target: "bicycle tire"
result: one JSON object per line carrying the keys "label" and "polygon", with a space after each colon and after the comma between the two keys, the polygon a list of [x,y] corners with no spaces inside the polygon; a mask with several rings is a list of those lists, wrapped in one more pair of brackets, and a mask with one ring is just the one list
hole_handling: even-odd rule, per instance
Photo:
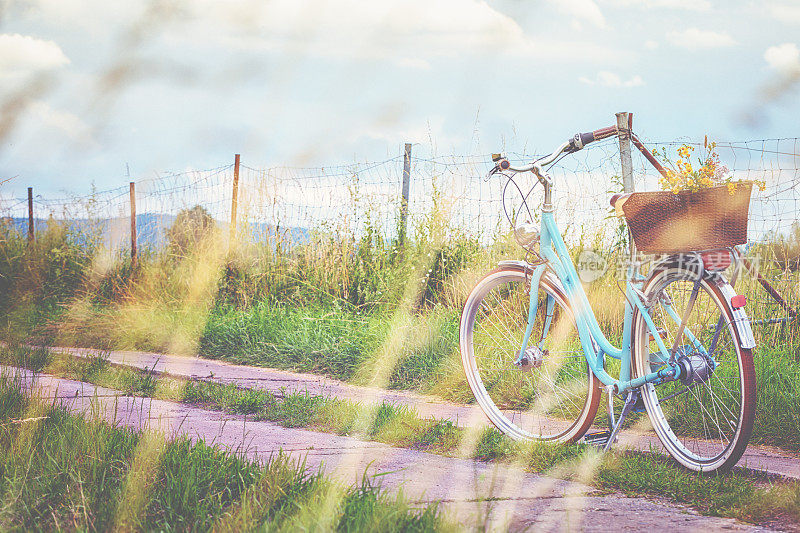
{"label": "bicycle tire", "polygon": [[[688,344],[679,347],[680,357],[696,363],[697,367],[686,374],[697,374],[697,381],[671,380],[658,385],[646,384],[640,390],[653,427],[661,442],[673,458],[689,469],[706,473],[727,471],[737,463],[746,448],[752,433],[756,403],[756,379],[751,349],[742,348],[738,331],[733,322],[733,313],[719,286],[727,284],[719,275],[706,273],[702,278],[686,327],[697,338],[696,342],[682,335]],[[650,314],[669,350],[672,346],[679,322],[667,314],[667,305],[675,306],[676,315],[682,318],[691,297],[691,291],[698,276],[696,270],[676,262],[657,267],[646,282],[643,292],[648,302],[652,302]],[[634,313],[632,348],[635,374],[641,376],[653,371],[662,364],[651,352],[657,352],[656,344],[638,308]],[[697,342],[709,353],[717,366],[712,370],[697,348]]]}
{"label": "bicycle tire", "polygon": [[[577,336],[573,315],[563,291],[554,275],[545,271],[539,286],[539,298],[553,297],[551,327],[544,328],[547,310],[540,305],[530,343],[538,342],[553,348],[571,347],[578,341],[576,352],[548,351],[541,364],[527,371],[518,369],[513,364],[521,344],[527,322],[529,299],[529,280],[524,268],[502,267],[487,274],[470,293],[462,314],[460,330],[460,344],[462,361],[469,385],[479,405],[495,427],[515,440],[545,440],[573,442],[579,439],[591,425],[597,412],[601,394],[599,381],[589,369]],[[492,335],[491,331],[500,331],[503,337]]]}

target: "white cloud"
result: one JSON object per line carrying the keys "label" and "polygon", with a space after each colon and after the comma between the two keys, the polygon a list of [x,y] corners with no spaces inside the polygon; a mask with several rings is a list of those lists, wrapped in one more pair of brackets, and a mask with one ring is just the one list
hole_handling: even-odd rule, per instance
{"label": "white cloud", "polygon": [[[144,9],[142,2],[108,2],[104,0],[28,0],[24,9],[18,7],[15,14],[29,25],[53,29],[56,35],[70,28],[113,50],[132,36],[142,37],[151,51],[164,49],[166,56],[190,47],[217,52],[221,50],[258,54],[276,54],[288,60],[315,57],[343,59],[347,61],[384,60],[404,68],[423,68],[437,58],[506,56],[544,61],[602,61],[608,64],[621,64],[631,59],[632,52],[618,49],[612,45],[551,36],[546,37],[527,33],[514,19],[483,0],[383,0],[375,2],[356,0],[227,0],[184,0],[174,4],[154,3],[162,9]],[[595,0],[549,0],[564,17],[553,17],[553,23],[578,27],[607,25]]]}
{"label": "white cloud", "polygon": [[397,60],[397,65],[406,68],[424,70],[430,70],[431,66],[429,62],[423,59],[417,58],[412,58],[404,57]]}
{"label": "white cloud", "polygon": [[577,20],[584,20],[598,27],[605,27],[606,23],[605,19],[598,5],[592,0],[549,0],[556,8],[560,12],[572,17]]}
{"label": "white cloud", "polygon": [[711,3],[707,0],[645,0],[646,7],[678,9],[698,11],[707,11],[711,9]]}
{"label": "white cloud", "polygon": [[652,50],[658,48],[659,44],[657,41],[651,40],[646,40],[644,44],[645,48]]}
{"label": "white cloud", "polygon": [[764,54],[764,58],[770,67],[782,73],[789,74],[795,72],[800,72],[800,50],[795,43],[785,43],[780,45],[769,47]]}
{"label": "white cloud", "polygon": [[681,47],[693,50],[705,48],[714,48],[729,47],[735,45],[736,41],[728,34],[723,32],[717,32],[705,30],[701,30],[697,28],[689,28],[685,30],[669,32],[666,35],[667,40],[675,46]]}
{"label": "white cloud", "polygon": [[800,23],[800,3],[796,2],[797,1],[788,3],[771,1],[772,2],[767,2],[765,6],[769,14],[776,19],[782,22]]}
{"label": "white cloud", "polygon": [[439,142],[445,143],[457,140],[446,135],[444,132],[445,116],[435,115],[424,121],[417,121],[413,123],[396,123],[384,120],[377,120],[358,125],[350,134],[350,141],[356,143],[366,138],[383,140],[389,142],[396,142],[399,138],[412,142],[424,142],[430,139],[435,139]]}
{"label": "white cloud", "polygon": [[129,23],[133,22],[140,18],[148,4],[144,2],[111,2],[100,0],[24,0],[16,3],[12,0],[9,4],[9,11],[11,15],[17,15],[19,18],[55,26],[76,29],[88,35],[96,36],[107,33],[115,34],[119,29],[120,22]]}
{"label": "white cloud", "polygon": [[[484,1],[434,0],[413,0],[406,2],[362,2],[354,0],[314,0],[303,2],[280,0],[265,3],[248,0],[222,4],[211,0],[195,0],[187,4],[192,22],[177,21],[183,36],[193,39],[216,37],[232,47],[279,50],[285,52],[312,52],[330,56],[382,57],[390,49],[409,57],[408,49],[426,49],[434,55],[451,55],[460,50],[484,49],[488,52],[524,43],[523,31],[513,19],[492,9]],[[208,32],[205,36],[195,34],[198,25]]]}
{"label": "white cloud", "polygon": [[590,85],[596,85],[613,88],[627,88],[640,86],[644,85],[644,81],[640,75],[635,75],[627,80],[623,80],[619,75],[608,71],[602,71],[597,74],[596,78],[592,79],[584,77],[579,78],[580,82]]}
{"label": "white cloud", "polygon": [[[406,63],[405,58],[427,61],[439,57],[455,57],[467,55],[494,56],[499,54],[557,60],[566,59],[624,61],[619,52],[607,46],[532,37],[512,18],[491,7],[485,0],[389,0],[378,2],[365,2],[358,0],[275,0],[268,2],[245,0],[223,3],[211,0],[188,0],[184,7],[189,17],[181,17],[165,35],[173,41],[211,44],[244,51],[271,51],[285,55],[335,57],[349,60],[368,59],[390,60],[397,64]],[[600,26],[606,22],[594,0],[570,0],[557,3],[557,8],[579,22],[584,21]]]}
{"label": "white cloud", "polygon": [[52,69],[68,64],[69,60],[58,45],[53,41],[37,39],[31,36],[16,34],[0,34],[0,76],[25,74]]}
{"label": "white cloud", "polygon": [[657,9],[657,8],[693,11],[709,11],[712,6],[708,0],[606,0],[606,3],[619,7],[637,7],[647,9]]}
{"label": "white cloud", "polygon": [[66,137],[67,139],[84,147],[96,147],[97,144],[92,135],[90,127],[82,120],[77,116],[71,113],[54,109],[46,103],[41,101],[35,101],[30,104],[29,111],[32,115],[32,119],[29,123],[30,125],[37,124],[44,129],[55,133],[60,136]]}

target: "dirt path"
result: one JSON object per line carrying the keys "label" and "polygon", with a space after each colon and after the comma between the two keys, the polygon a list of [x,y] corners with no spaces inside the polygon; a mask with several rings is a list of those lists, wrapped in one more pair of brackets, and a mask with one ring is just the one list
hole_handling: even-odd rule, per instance
{"label": "dirt path", "polygon": [[365,470],[371,474],[381,474],[380,481],[386,489],[402,491],[413,500],[421,502],[442,501],[448,514],[463,524],[484,525],[493,530],[522,530],[528,528],[539,530],[638,531],[669,526],[670,530],[681,531],[713,530],[760,531],[766,530],[729,519],[700,516],[686,507],[667,502],[605,493],[584,485],[527,473],[513,466],[446,457],[359,440],[355,438],[281,427],[275,424],[164,401],[121,395],[116,391],[80,382],[41,375],[36,378],[30,372],[0,367],[3,372],[21,372],[26,386],[36,388],[44,398],[56,398],[73,412],[99,416],[107,421],[135,428],[161,431],[168,436],[185,435],[237,451],[255,459],[264,460],[281,450],[299,459],[305,458],[307,468],[314,470],[318,468],[346,483],[359,482]]}
{"label": "dirt path", "polygon": [[[110,363],[142,369],[153,369],[158,372],[186,378],[212,380],[219,383],[233,383],[241,387],[279,392],[283,389],[289,392],[307,392],[313,395],[325,395],[370,404],[385,401],[414,407],[420,416],[450,419],[463,427],[474,427],[489,424],[486,418],[478,406],[451,403],[437,398],[405,391],[394,391],[354,385],[323,376],[233,364],[218,360],[143,352],[111,351],[108,355]],[[790,478],[800,479],[800,454],[794,454],[774,447],[750,445],[738,465],[755,470],[760,470]],[[643,450],[658,449],[663,451],[662,445],[655,434],[624,430],[615,446]],[[53,348],[53,350],[84,357],[97,354],[98,350],[71,348]]]}

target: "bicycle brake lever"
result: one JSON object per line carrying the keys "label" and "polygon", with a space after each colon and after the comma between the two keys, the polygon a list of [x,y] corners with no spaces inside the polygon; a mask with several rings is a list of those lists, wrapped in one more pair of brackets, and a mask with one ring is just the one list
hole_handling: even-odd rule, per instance
{"label": "bicycle brake lever", "polygon": [[498,173],[502,173],[510,168],[510,162],[501,154],[493,154],[493,161],[495,162],[495,166],[489,171],[484,181],[486,181],[494,175]]}

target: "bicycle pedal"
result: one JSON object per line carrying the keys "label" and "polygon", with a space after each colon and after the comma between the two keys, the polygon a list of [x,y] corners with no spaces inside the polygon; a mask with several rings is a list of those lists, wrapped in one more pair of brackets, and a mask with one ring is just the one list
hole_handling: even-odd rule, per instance
{"label": "bicycle pedal", "polygon": [[591,432],[585,434],[582,440],[584,443],[599,447],[605,447],[608,440],[611,435],[611,430],[603,430],[599,431]]}
{"label": "bicycle pedal", "polygon": [[637,413],[641,413],[646,412],[646,409],[643,398],[641,394],[639,394],[631,408],[630,412]]}

